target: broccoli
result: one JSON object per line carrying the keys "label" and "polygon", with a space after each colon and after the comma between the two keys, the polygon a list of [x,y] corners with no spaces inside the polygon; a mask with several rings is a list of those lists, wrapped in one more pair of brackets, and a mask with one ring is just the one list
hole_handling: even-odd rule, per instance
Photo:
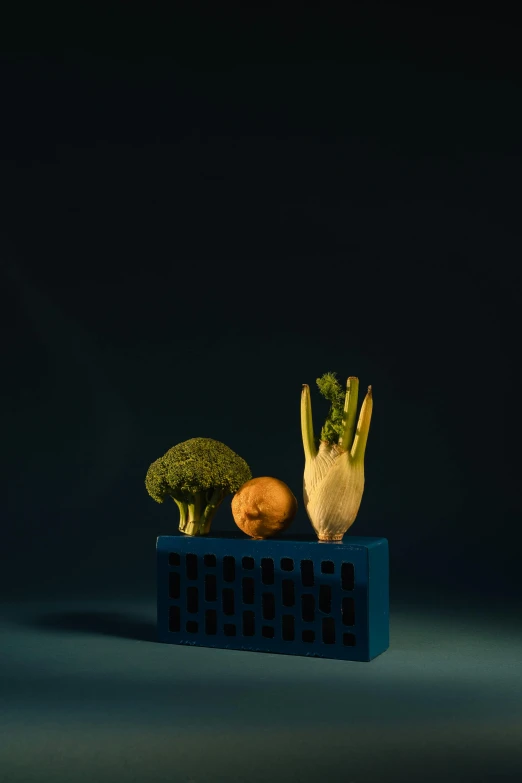
{"label": "broccoli", "polygon": [[248,464],[225,444],[210,438],[192,438],[171,448],[160,458],[151,464],[146,475],[145,484],[148,494],[159,503],[163,503],[166,496],[170,496],[178,506],[180,511],[180,519],[179,530],[188,535],[208,535],[216,511],[226,495],[236,492],[244,483],[253,477]]}

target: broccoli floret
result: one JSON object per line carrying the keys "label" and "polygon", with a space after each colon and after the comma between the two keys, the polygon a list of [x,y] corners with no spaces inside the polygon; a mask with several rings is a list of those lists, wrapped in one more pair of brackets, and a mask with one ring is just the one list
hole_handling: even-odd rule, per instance
{"label": "broccoli floret", "polygon": [[146,489],[151,497],[159,503],[163,503],[165,497],[170,496],[178,505],[180,512],[179,530],[188,535],[205,535],[209,533],[212,521],[219,506],[226,496],[237,491],[244,483],[253,477],[248,464],[225,444],[210,438],[192,438],[169,449],[165,454],[150,465],[145,480]]}

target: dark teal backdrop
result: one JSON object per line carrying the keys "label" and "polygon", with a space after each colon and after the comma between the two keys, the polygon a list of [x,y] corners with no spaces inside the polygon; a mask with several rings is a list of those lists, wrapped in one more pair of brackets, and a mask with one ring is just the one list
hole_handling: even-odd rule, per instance
{"label": "dark teal backdrop", "polygon": [[[75,599],[154,600],[155,538],[178,528],[175,505],[156,506],[144,489],[147,466],[176,442],[200,435],[222,440],[248,461],[254,475],[273,475],[288,483],[301,504],[294,531],[309,532],[301,491],[303,460],[299,420],[300,385],[310,383],[317,433],[327,412],[314,383],[325,370],[360,377],[361,389],[373,385],[375,404],[366,457],[366,490],[353,534],[389,538],[392,598],[422,598],[427,606],[516,605],[522,597],[519,563],[521,537],[519,480],[511,438],[519,422],[517,396],[519,347],[515,337],[520,305],[521,76],[514,53],[520,31],[497,19],[425,14],[404,6],[353,4],[347,16],[305,8],[291,19],[268,9],[217,12],[202,6],[166,10],[112,4],[102,20],[92,11],[7,20],[2,30],[2,124],[0,132],[3,498],[0,590],[5,602]],[[217,529],[234,529],[228,499],[213,522]]]}

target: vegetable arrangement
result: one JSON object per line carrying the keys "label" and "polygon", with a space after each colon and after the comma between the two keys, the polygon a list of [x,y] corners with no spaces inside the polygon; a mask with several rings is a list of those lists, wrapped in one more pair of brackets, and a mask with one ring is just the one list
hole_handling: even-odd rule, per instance
{"label": "vegetable arrangement", "polygon": [[[192,438],[173,447],[151,464],[146,474],[145,485],[150,496],[160,504],[169,495],[177,505],[180,513],[179,530],[189,536],[208,535],[217,510],[226,496],[233,493],[231,508],[234,520],[239,528],[253,539],[265,539],[287,529],[293,520],[297,510],[297,500],[287,485],[279,479],[265,476],[253,478],[248,464],[225,444],[209,438]],[[360,506],[364,489],[364,458],[373,407],[372,389],[369,385],[355,428],[359,386],[358,377],[349,377],[344,391],[334,373],[327,373],[317,380],[319,391],[332,404],[318,440],[314,436],[310,389],[308,385],[303,384],[301,399],[301,428],[305,460],[303,484],[303,496],[305,509],[320,542],[339,542],[355,520]]]}

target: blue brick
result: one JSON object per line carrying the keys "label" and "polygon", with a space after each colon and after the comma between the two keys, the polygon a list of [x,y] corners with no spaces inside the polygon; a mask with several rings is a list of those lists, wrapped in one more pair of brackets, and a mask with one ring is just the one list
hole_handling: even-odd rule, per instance
{"label": "blue brick", "polygon": [[255,541],[239,533],[216,533],[208,537],[162,536],[157,538],[158,614],[158,637],[161,642],[361,661],[370,661],[389,647],[389,572],[388,541],[383,538],[358,537],[346,535],[342,543],[319,543],[314,536],[279,536],[275,539]]}

